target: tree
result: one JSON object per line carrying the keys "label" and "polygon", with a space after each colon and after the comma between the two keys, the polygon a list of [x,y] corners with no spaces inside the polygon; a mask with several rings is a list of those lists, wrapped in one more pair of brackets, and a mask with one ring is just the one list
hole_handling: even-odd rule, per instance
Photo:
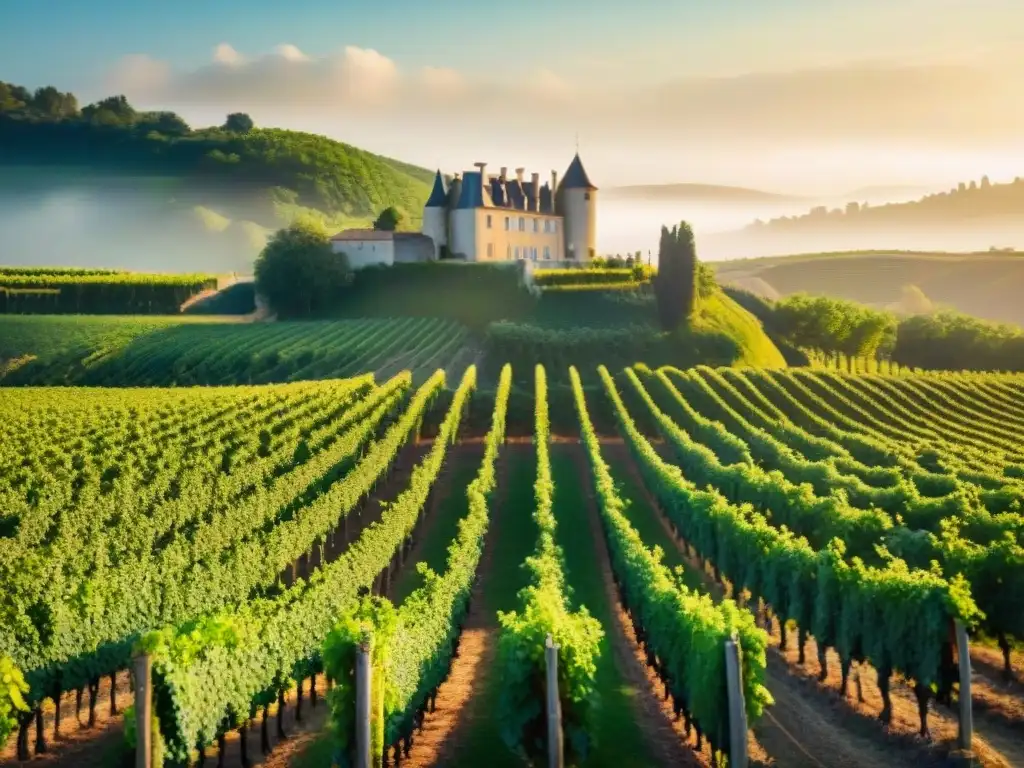
{"label": "tree", "polygon": [[275,233],[256,260],[254,272],[257,291],[265,297],[271,308],[283,317],[306,317],[323,311],[336,304],[340,294],[351,281],[351,273],[346,257],[342,254],[334,253],[326,230],[322,224],[311,219],[302,219]]}
{"label": "tree", "polygon": [[672,331],[678,328],[683,321],[691,316],[695,308],[697,287],[696,283],[697,261],[693,233],[689,224],[682,222],[670,230],[663,226],[660,239],[658,271],[653,281],[660,324],[665,331]]}
{"label": "tree", "polygon": [[254,122],[248,114],[242,113],[233,113],[228,115],[222,129],[226,131],[237,133],[248,133],[254,129]]}
{"label": "tree", "polygon": [[148,131],[155,131],[166,136],[184,136],[190,133],[191,129],[184,119],[175,113],[168,111],[141,113],[137,124],[139,128]]}
{"label": "tree", "polygon": [[78,115],[78,103],[76,97],[70,93],[62,93],[52,86],[46,86],[36,90],[31,99],[30,106],[36,111],[47,117],[60,118]]}
{"label": "tree", "polygon": [[395,232],[402,222],[402,215],[395,207],[389,206],[380,212],[373,224],[375,230]]}
{"label": "tree", "polygon": [[134,123],[137,116],[135,110],[124,95],[111,96],[89,105],[82,109],[82,117],[96,124],[111,125],[130,125]]}
{"label": "tree", "polygon": [[25,89],[18,86],[0,81],[0,112],[7,111],[11,111],[23,108],[30,99],[30,96]]}

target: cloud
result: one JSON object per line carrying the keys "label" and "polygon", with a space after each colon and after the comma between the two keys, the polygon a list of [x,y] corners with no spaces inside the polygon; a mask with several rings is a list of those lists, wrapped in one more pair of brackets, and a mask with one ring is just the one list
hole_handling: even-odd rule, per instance
{"label": "cloud", "polygon": [[215,49],[210,64],[184,71],[143,56],[128,57],[113,71],[110,85],[142,106],[175,109],[184,107],[283,113],[315,122],[388,119],[407,125],[427,124],[450,129],[451,135],[569,133],[585,128],[589,140],[721,143],[751,147],[784,143],[901,141],[928,142],[953,146],[982,146],[991,141],[1016,142],[1024,132],[1024,110],[1018,107],[1022,76],[1018,61],[902,62],[890,60],[779,72],[757,72],[731,77],[658,80],[649,68],[623,83],[570,81],[549,70],[522,70],[502,79],[438,66],[404,70],[377,50],[349,46],[328,56],[309,56],[291,44],[280,45],[272,53],[247,58],[224,42]]}
{"label": "cloud", "polygon": [[239,65],[245,62],[243,58],[231,45],[224,43],[220,43],[214,50],[214,61],[218,63],[229,65]]}

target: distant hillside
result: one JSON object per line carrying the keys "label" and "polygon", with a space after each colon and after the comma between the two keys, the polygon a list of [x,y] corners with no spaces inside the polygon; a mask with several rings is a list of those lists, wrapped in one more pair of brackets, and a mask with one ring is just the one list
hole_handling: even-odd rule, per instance
{"label": "distant hillside", "polygon": [[171,177],[245,197],[274,194],[274,198],[332,213],[367,216],[390,204],[415,213],[428,196],[432,172],[316,135],[286,130],[254,128],[247,115],[229,115],[222,127],[192,130],[179,115],[169,112],[139,112],[120,96],[111,97],[79,109],[75,95],[44,88],[30,94],[24,88],[0,82],[0,164],[84,167],[124,174]]}
{"label": "distant hillside", "polygon": [[665,201],[693,201],[741,204],[739,203],[764,202],[777,203],[799,201],[799,197],[747,188],[693,183],[677,183],[679,184],[641,185],[614,187],[605,190],[604,196],[611,199]]}
{"label": "distant hillside", "polygon": [[878,307],[889,307],[902,301],[906,286],[917,286],[932,303],[985,319],[1024,325],[1024,303],[1020,299],[1024,286],[1024,253],[985,252],[956,254],[946,253],[877,251],[873,252],[810,254],[719,262],[714,265],[720,281],[771,298],[805,292],[853,300]]}
{"label": "distant hillside", "polygon": [[368,223],[383,207],[394,206],[403,213],[407,227],[417,227],[433,176],[433,172],[317,135],[255,126],[245,114],[226,115],[224,126],[194,130],[173,112],[138,112],[120,95],[80,108],[74,95],[46,87],[33,92],[0,81],[0,226],[6,234],[0,245],[0,262],[20,264],[66,263],[81,266],[102,265],[162,270],[191,269],[246,271],[268,232],[301,215],[316,215],[334,226]]}
{"label": "distant hillside", "polygon": [[926,195],[915,201],[880,205],[862,204],[855,200],[848,203],[842,208],[815,207],[804,215],[774,218],[766,222],[756,222],[747,227],[746,231],[755,233],[768,232],[775,233],[827,231],[843,232],[875,228],[882,229],[902,228],[915,229],[933,226],[948,227],[966,223],[973,224],[983,219],[1018,217],[1024,222],[1024,178],[1018,177],[1011,183],[993,184],[985,177],[979,182],[962,183],[949,191]]}

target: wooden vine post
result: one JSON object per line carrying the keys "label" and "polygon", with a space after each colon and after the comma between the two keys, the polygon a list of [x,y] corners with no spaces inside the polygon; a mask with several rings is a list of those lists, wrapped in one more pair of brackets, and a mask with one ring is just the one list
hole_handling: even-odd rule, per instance
{"label": "wooden vine post", "polygon": [[748,768],[747,737],[747,722],[741,672],[740,647],[738,638],[735,632],[725,643],[726,678],[728,693],[728,702],[730,741],[729,762],[730,768]]}
{"label": "wooden vine post", "polygon": [[371,768],[371,687],[372,683],[371,664],[371,651],[368,643],[358,644],[356,651],[355,686],[356,701],[355,706],[355,731],[356,753],[355,768]]}
{"label": "wooden vine post", "polygon": [[152,664],[150,655],[144,653],[135,656],[133,660],[134,685],[135,691],[136,749],[136,757],[135,764],[136,768],[152,768]]}
{"label": "wooden vine post", "polygon": [[971,750],[973,727],[972,696],[971,689],[971,667],[968,638],[966,628],[958,619],[954,624],[959,668],[959,730],[958,741],[961,749],[967,751]]}
{"label": "wooden vine post", "polygon": [[546,678],[548,754],[548,768],[563,768],[564,762],[564,750],[558,682],[558,645],[554,644],[552,636],[548,634],[545,646]]}

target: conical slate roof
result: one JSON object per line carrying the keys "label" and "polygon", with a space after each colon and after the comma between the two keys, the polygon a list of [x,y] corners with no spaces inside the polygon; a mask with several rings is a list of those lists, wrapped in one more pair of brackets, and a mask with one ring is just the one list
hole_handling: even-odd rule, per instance
{"label": "conical slate roof", "polygon": [[594,190],[598,189],[591,182],[583,166],[582,162],[578,153],[577,153],[570,164],[560,184],[560,189],[581,189]]}
{"label": "conical slate roof", "polygon": [[438,170],[435,179],[432,191],[426,203],[426,207],[435,207],[442,208],[446,207],[448,196],[440,170]]}

